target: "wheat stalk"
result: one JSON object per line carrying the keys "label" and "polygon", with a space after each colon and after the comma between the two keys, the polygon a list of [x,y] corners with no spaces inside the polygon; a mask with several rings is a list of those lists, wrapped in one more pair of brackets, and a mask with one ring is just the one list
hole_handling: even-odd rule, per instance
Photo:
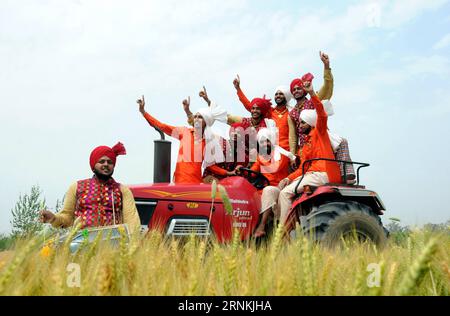
{"label": "wheat stalk", "polygon": [[431,259],[437,249],[437,239],[432,238],[426,245],[422,252],[419,256],[413,263],[405,275],[400,285],[397,293],[402,296],[411,295],[414,291],[415,287],[420,284],[421,280],[428,270]]}

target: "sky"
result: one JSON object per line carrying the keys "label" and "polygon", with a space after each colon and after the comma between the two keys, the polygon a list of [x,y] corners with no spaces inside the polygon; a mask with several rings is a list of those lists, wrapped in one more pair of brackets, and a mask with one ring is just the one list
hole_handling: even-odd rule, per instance
{"label": "sky", "polygon": [[[11,232],[11,212],[20,194],[28,193],[33,185],[39,185],[51,208],[62,198],[71,183],[91,176],[88,160],[91,150],[98,145],[112,146],[119,140],[125,145],[128,155],[119,157],[114,177],[124,184],[152,183],[153,175],[153,140],[159,136],[139,114],[136,99],[145,94],[147,111],[162,121],[172,125],[187,125],[181,102],[190,95],[192,111],[204,105],[197,92],[205,85],[210,97],[233,114],[248,115],[238,100],[232,82],[239,73],[242,88],[249,97],[273,96],[275,87],[289,84],[291,80],[309,71],[315,75],[314,86],[318,89],[322,83],[323,66],[319,58],[319,50],[329,54],[335,83],[333,101],[335,113],[328,123],[332,131],[348,139],[353,160],[368,162],[372,165],[362,171],[362,184],[379,193],[387,208],[383,221],[395,216],[408,226],[443,222],[450,219],[450,205],[447,201],[450,191],[449,143],[450,129],[450,6],[449,0],[420,0],[322,1],[194,0],[186,1],[164,0],[128,1],[72,0],[0,0],[0,222],[0,233]],[[172,172],[179,143],[173,140]]]}

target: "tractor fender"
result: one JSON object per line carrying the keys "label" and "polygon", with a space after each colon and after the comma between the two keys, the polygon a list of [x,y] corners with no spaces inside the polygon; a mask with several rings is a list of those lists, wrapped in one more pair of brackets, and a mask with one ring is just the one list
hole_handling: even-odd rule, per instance
{"label": "tractor fender", "polygon": [[333,195],[338,198],[354,200],[366,204],[372,208],[375,213],[382,216],[386,208],[384,204],[379,196],[376,192],[369,190],[362,186],[353,186],[325,185],[317,188],[313,193],[309,194],[302,194],[293,202],[292,207],[289,213],[296,209],[296,207],[307,202],[315,200],[321,198],[326,195]]}

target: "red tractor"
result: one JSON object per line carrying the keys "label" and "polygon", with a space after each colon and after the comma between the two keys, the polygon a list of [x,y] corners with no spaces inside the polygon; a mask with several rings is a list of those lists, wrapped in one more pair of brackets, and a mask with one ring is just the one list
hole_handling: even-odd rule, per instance
{"label": "red tractor", "polygon": [[[134,196],[142,225],[149,229],[157,229],[170,236],[187,236],[193,233],[200,236],[212,235],[220,242],[228,242],[232,237],[233,228],[240,230],[242,240],[250,239],[259,222],[261,204],[259,191],[269,182],[264,175],[245,168],[242,176],[229,177],[218,183],[226,188],[232,207],[231,214],[227,213],[219,193],[212,204],[211,184],[181,185],[168,184],[170,180],[170,142],[166,141],[161,133],[162,140],[155,140],[154,184],[129,186]],[[382,225],[380,217],[386,208],[377,193],[359,185],[359,170],[370,165],[365,163],[338,161],[340,163],[351,163],[358,165],[355,185],[337,184],[329,184],[315,188],[307,187],[304,193],[296,197],[290,212],[289,218],[298,222],[301,226],[303,232],[316,240],[332,246],[340,241],[342,237],[351,236],[363,241],[370,241],[381,246],[386,242],[387,232]],[[310,161],[305,161],[301,167],[305,168]]]}

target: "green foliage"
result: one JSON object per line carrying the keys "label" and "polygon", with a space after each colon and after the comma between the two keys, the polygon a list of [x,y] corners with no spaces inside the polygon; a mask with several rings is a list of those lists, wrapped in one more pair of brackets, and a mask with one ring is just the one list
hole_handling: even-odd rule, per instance
{"label": "green foliage", "polygon": [[13,238],[10,236],[6,236],[2,234],[0,234],[0,251],[6,250],[10,248],[12,248],[11,247],[13,243]]}
{"label": "green foliage", "polygon": [[402,226],[398,223],[401,221],[395,218],[390,218],[391,222],[386,225],[386,229],[389,231],[391,240],[392,240],[397,244],[402,244],[406,243],[407,239],[409,236],[411,231],[410,230],[407,226]]}
{"label": "green foliage", "polygon": [[41,197],[42,192],[37,184],[31,188],[30,194],[20,195],[18,201],[15,206],[11,211],[13,216],[13,220],[11,221],[12,227],[12,238],[30,236],[41,230],[43,226],[43,224],[39,222],[39,211],[45,207],[45,199]]}

